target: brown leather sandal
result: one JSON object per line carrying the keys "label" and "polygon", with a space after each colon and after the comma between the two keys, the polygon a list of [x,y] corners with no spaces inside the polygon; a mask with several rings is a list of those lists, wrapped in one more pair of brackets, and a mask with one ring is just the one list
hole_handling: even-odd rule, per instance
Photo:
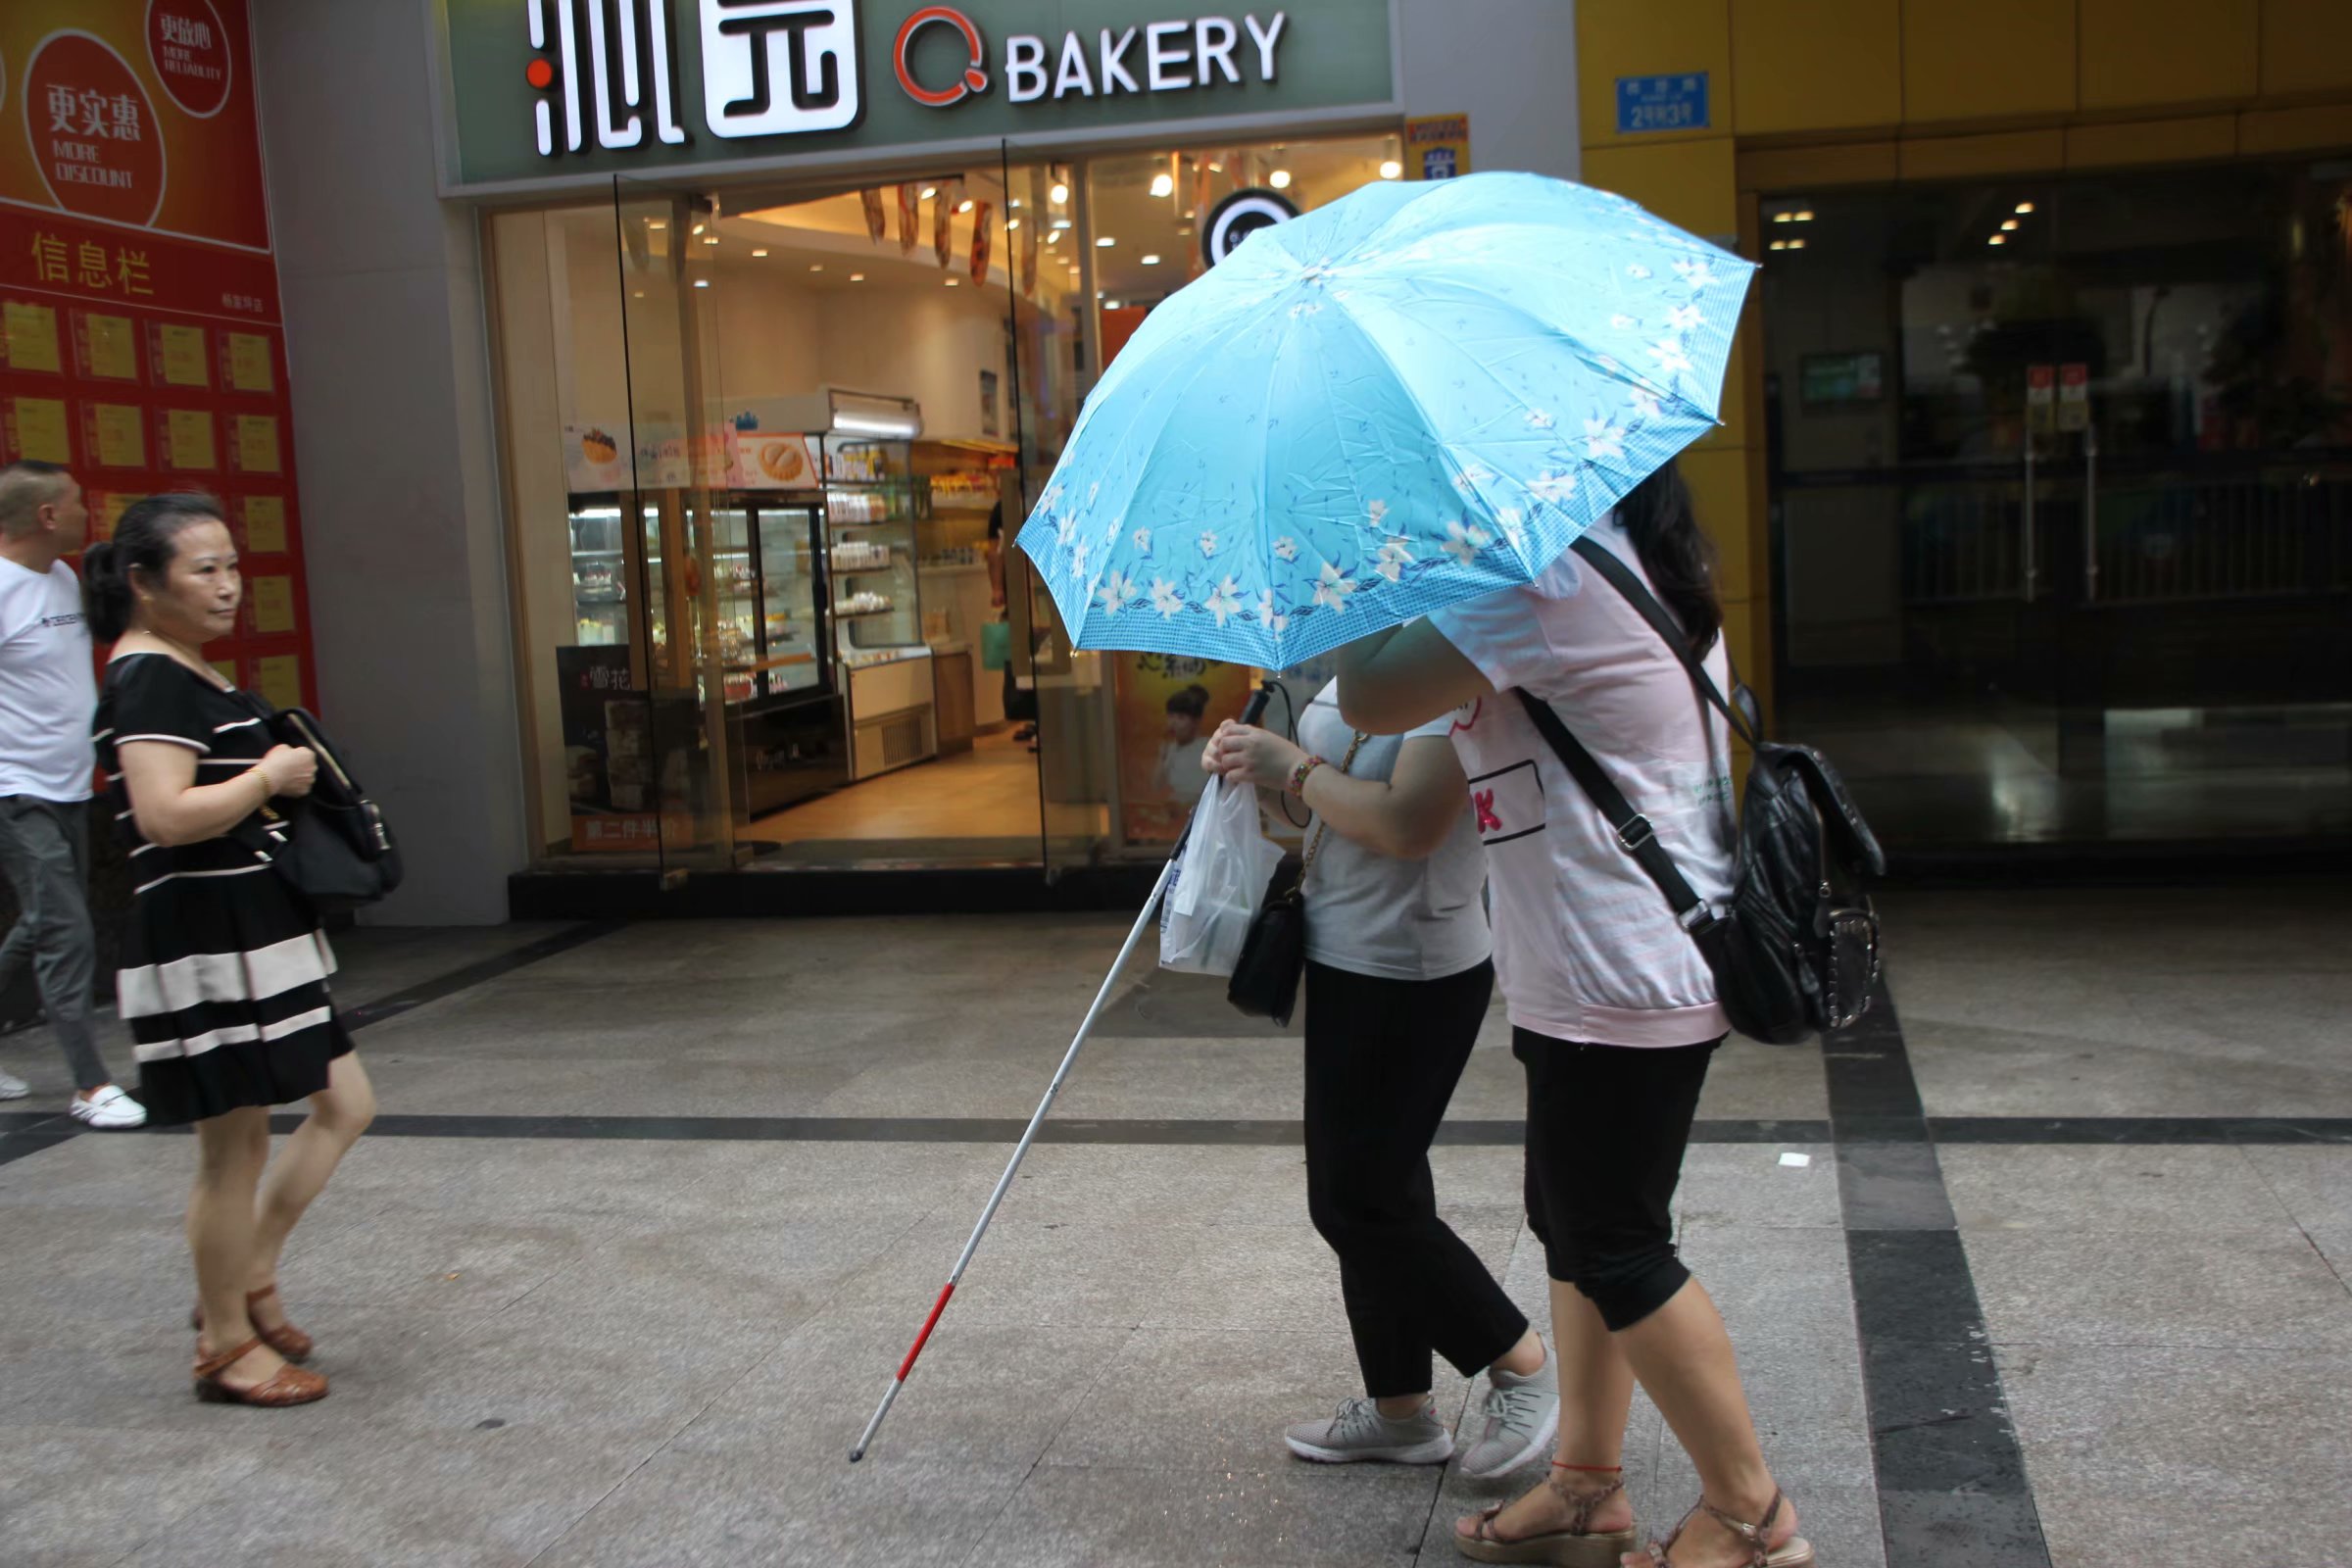
{"label": "brown leather sandal", "polygon": [[1753,1525],[1736,1518],[1709,1504],[1702,1498],[1690,1508],[1663,1543],[1652,1540],[1645,1548],[1655,1568],[1676,1568],[1669,1552],[1695,1515],[1702,1511],[1746,1542],[1750,1551],[1749,1568],[1814,1568],[1816,1561],[1814,1549],[1802,1537],[1794,1537],[1778,1548],[1767,1547],[1766,1539],[1786,1499],[1784,1494],[1777,1490],[1761,1520]]}
{"label": "brown leather sandal", "polygon": [[[315,1351],[316,1343],[313,1337],[288,1322],[267,1328],[255,1322],[253,1326],[260,1340],[286,1360],[298,1363],[307,1362]],[[260,1301],[277,1294],[277,1286],[273,1284],[246,1294],[245,1299],[249,1310]],[[201,1333],[203,1325],[202,1308],[200,1301],[190,1312],[190,1327]]]}
{"label": "brown leather sandal", "polygon": [[200,1356],[193,1365],[194,1391],[200,1401],[276,1408],[309,1403],[325,1397],[329,1391],[325,1377],[286,1364],[265,1383],[250,1389],[236,1389],[221,1382],[220,1374],[265,1344],[258,1336],[226,1351],[208,1357]]}
{"label": "brown leather sandal", "polygon": [[1632,1526],[1620,1531],[1592,1532],[1590,1523],[1599,1507],[1625,1490],[1621,1473],[1598,1491],[1583,1492],[1571,1490],[1561,1473],[1572,1468],[1555,1461],[1545,1483],[1572,1511],[1568,1526],[1563,1530],[1515,1539],[1498,1536],[1494,1525],[1506,1504],[1486,1508],[1477,1517],[1477,1528],[1469,1537],[1454,1533],[1454,1543],[1460,1554],[1475,1561],[1507,1564],[1544,1564],[1558,1568],[1616,1568],[1623,1553],[1634,1549],[1636,1532]]}

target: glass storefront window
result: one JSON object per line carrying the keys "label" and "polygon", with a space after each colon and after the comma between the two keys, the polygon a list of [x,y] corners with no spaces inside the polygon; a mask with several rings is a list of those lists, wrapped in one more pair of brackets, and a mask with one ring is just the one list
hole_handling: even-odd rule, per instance
{"label": "glass storefront window", "polygon": [[1066,865],[1163,853],[1192,799],[1200,736],[1244,702],[1252,671],[1075,652],[1013,541],[1096,378],[1150,309],[1204,269],[1200,230],[1217,203],[1240,188],[1277,189],[1302,212],[1394,172],[1399,148],[1393,134],[1071,160],[1022,157],[846,190],[752,182],[685,190],[621,180],[609,200],[489,216],[515,606],[535,833],[542,862],[708,868],[893,863]]}

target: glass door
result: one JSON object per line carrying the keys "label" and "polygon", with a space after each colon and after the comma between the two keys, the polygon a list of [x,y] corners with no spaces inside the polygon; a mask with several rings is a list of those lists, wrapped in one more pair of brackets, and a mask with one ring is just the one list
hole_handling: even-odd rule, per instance
{"label": "glass door", "polygon": [[716,420],[717,330],[710,291],[714,269],[700,241],[710,221],[708,208],[682,194],[616,177],[612,202],[632,505],[643,520],[640,596],[650,656],[642,707],[627,727],[607,735],[615,773],[625,772],[649,818],[660,861],[664,870],[714,869],[732,865],[734,814],[729,759],[728,706],[752,686],[747,657],[759,635],[749,513],[726,491],[728,445]]}

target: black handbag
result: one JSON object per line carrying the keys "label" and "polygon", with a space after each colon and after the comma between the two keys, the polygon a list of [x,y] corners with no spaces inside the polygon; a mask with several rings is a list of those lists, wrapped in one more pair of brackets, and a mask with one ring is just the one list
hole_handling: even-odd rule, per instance
{"label": "black handbag", "polygon": [[382,900],[399,886],[403,875],[402,854],[383,813],[366,792],[314,714],[299,708],[277,710],[256,702],[275,742],[313,750],[318,764],[313,790],[306,797],[273,801],[264,809],[282,823],[282,843],[265,853],[275,871],[322,911],[341,911]]}
{"label": "black handbag", "polygon": [[[1305,960],[1306,921],[1303,893],[1304,879],[1320,850],[1328,824],[1319,820],[1303,854],[1285,854],[1270,879],[1266,895],[1246,936],[1228,990],[1228,1000],[1245,1014],[1267,1017],[1286,1027],[1293,1014]],[[1367,736],[1358,732],[1339,769],[1347,774]]]}
{"label": "black handbag", "polygon": [[1864,885],[1885,872],[1884,854],[1834,767],[1813,748],[1763,741],[1752,695],[1734,678],[1732,701],[1727,704],[1670,613],[1614,553],[1587,537],[1571,548],[1638,610],[1686,665],[1702,706],[1717,709],[1753,755],[1740,818],[1733,888],[1728,906],[1717,912],[1690,888],[1651,829],[1549,707],[1521,688],[1517,694],[1533,721],[1615,832],[1620,844],[1661,891],[1710,965],[1726,1014],[1738,1032],[1764,1043],[1790,1044],[1849,1026],[1867,1010],[1880,970],[1880,926]]}

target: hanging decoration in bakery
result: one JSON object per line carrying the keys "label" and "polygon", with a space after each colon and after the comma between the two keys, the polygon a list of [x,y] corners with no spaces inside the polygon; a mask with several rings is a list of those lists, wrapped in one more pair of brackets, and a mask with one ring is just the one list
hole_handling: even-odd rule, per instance
{"label": "hanging decoration in bakery", "polygon": [[870,240],[878,244],[884,239],[887,229],[887,218],[882,194],[879,188],[867,188],[860,192],[862,211]]}
{"label": "hanging decoration in bakery", "polygon": [[987,283],[992,252],[992,232],[991,225],[992,204],[986,200],[979,200],[974,204],[972,236],[969,258],[969,274],[973,284],[983,286]]}
{"label": "hanging decoration in bakery", "polygon": [[898,204],[898,234],[902,256],[911,256],[919,237],[919,209],[916,188],[908,183],[897,186]]}

